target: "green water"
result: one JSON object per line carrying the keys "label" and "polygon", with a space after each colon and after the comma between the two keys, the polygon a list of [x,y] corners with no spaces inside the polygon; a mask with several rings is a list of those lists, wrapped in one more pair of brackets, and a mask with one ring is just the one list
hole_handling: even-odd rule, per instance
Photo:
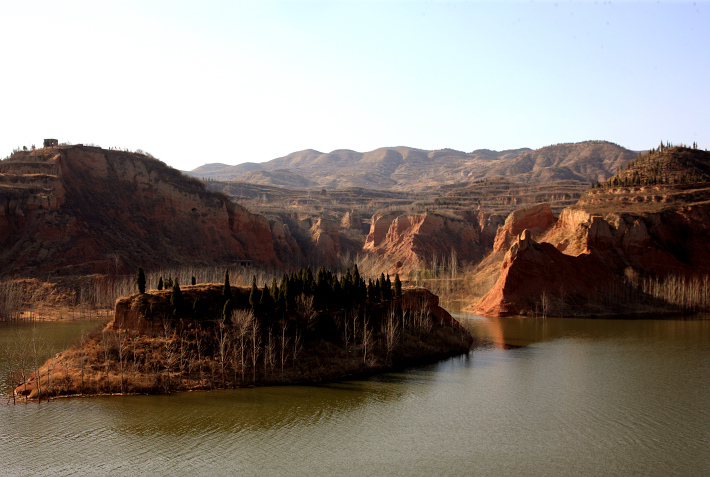
{"label": "green water", "polygon": [[[0,405],[0,475],[330,475],[659,475],[710,475],[710,321],[533,319],[529,320],[463,318],[476,334],[493,342],[466,355],[434,365],[366,379],[319,386],[277,387],[155,396],[140,396],[70,399],[38,404]],[[58,335],[57,346],[82,329],[66,324],[48,324],[43,330],[47,337]],[[14,343],[28,327],[0,325],[0,344]]]}

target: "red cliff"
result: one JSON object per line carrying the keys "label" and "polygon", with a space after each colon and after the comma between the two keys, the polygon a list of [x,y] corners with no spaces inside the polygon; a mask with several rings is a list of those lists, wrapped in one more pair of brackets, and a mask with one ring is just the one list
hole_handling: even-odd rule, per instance
{"label": "red cliff", "polygon": [[0,163],[0,273],[130,273],[139,265],[149,268],[190,264],[210,264],[247,259],[265,265],[277,265],[279,261],[275,253],[270,224],[264,217],[251,213],[220,194],[207,191],[200,181],[187,177],[157,160],[144,155],[82,146],[68,146],[42,149],[18,155]]}

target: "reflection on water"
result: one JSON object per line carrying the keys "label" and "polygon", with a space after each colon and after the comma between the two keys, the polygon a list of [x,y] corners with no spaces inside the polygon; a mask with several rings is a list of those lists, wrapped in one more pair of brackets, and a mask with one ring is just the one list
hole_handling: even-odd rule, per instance
{"label": "reflection on water", "polygon": [[710,319],[681,320],[661,319],[654,320],[586,319],[554,318],[485,318],[474,315],[454,314],[474,335],[490,342],[495,346],[501,348],[511,348],[525,346],[540,342],[563,339],[604,340],[609,339],[620,340],[624,339],[671,342],[683,342],[692,341],[697,338],[706,345],[710,329]]}
{"label": "reflection on water", "polygon": [[48,403],[0,407],[0,474],[65,475],[205,474],[276,475],[706,475],[710,474],[710,415],[707,410],[710,397],[710,321],[612,320],[489,320],[472,317],[466,323],[482,337],[498,343],[437,364],[365,379],[315,386],[276,387],[154,396],[137,396],[59,400]]}

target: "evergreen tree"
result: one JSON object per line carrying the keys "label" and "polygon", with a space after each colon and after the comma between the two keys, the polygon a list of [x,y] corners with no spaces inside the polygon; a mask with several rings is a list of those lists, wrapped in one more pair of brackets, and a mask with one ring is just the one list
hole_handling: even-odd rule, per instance
{"label": "evergreen tree", "polygon": [[305,286],[305,293],[310,295],[314,294],[315,290],[315,283],[312,271],[311,271],[310,267],[306,269]]}
{"label": "evergreen tree", "polygon": [[158,290],[162,290],[163,288],[163,279],[161,275],[159,278],[159,281],[157,287]]}
{"label": "evergreen tree", "polygon": [[229,279],[229,272],[227,268],[225,271],[225,277],[222,296],[223,296],[224,301],[230,300],[232,298],[231,287]]}
{"label": "evergreen tree", "polygon": [[197,319],[201,319],[204,313],[204,309],[203,301],[198,298],[195,298],[192,308],[193,316]]}
{"label": "evergreen tree", "polygon": [[398,274],[395,275],[394,284],[394,296],[397,300],[398,299],[402,297],[402,286],[401,281]]}
{"label": "evergreen tree", "polygon": [[138,288],[140,294],[144,294],[145,292],[146,282],[146,278],[143,269],[140,267],[138,267],[136,277],[136,284]]}
{"label": "evergreen tree", "polygon": [[194,285],[196,285],[196,280],[195,276],[192,276],[191,280],[191,284]]}
{"label": "evergreen tree", "polygon": [[261,317],[266,329],[272,325],[274,312],[274,303],[268,286],[265,284],[261,292],[260,301],[260,307]]}
{"label": "evergreen tree", "polygon": [[180,287],[177,278],[176,278],[172,287],[172,292],[170,300],[171,305],[173,313],[175,317],[179,316],[183,310],[183,299]]}
{"label": "evergreen tree", "polygon": [[260,300],[260,296],[258,288],[256,282],[256,277],[254,274],[253,278],[249,298],[249,303],[253,311],[255,312]]}
{"label": "evergreen tree", "polygon": [[352,275],[353,279],[352,281],[355,286],[358,287],[360,286],[360,282],[361,278],[359,272],[357,264],[353,264],[353,273]]}
{"label": "evergreen tree", "polygon": [[279,290],[276,278],[272,278],[272,283],[270,288],[270,292],[272,300],[275,302],[278,300],[279,294]]}
{"label": "evergreen tree", "polygon": [[222,317],[225,323],[229,322],[231,316],[232,308],[233,308],[232,301],[233,300],[229,299],[225,302],[222,312]]}
{"label": "evergreen tree", "polygon": [[370,301],[371,302],[373,303],[379,300],[379,294],[372,280],[369,280],[367,287],[367,296]]}

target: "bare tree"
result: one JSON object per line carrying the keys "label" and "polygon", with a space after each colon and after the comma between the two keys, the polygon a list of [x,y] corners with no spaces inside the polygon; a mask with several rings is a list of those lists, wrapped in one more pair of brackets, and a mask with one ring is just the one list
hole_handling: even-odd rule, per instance
{"label": "bare tree", "polygon": [[256,317],[252,316],[251,323],[250,331],[250,335],[252,347],[251,355],[252,369],[253,379],[253,383],[256,384],[256,372],[258,359],[261,351],[261,338],[260,325],[259,321]]}
{"label": "bare tree", "polygon": [[280,330],[281,331],[280,338],[280,356],[281,376],[282,382],[284,378],[284,367],[287,357],[286,349],[289,343],[288,344],[289,339],[286,332],[287,332],[288,324],[286,319],[281,321]]}
{"label": "bare tree", "polygon": [[546,291],[543,291],[541,295],[540,300],[541,313],[543,318],[546,318],[550,307],[550,299]]}
{"label": "bare tree", "polygon": [[264,375],[266,379],[268,369],[273,373],[274,364],[275,344],[273,338],[272,328],[269,328],[265,345],[263,350],[264,358]]}
{"label": "bare tree", "polygon": [[386,360],[389,365],[392,353],[392,352],[399,342],[400,336],[399,322],[396,308],[392,305],[388,311],[383,324],[383,333],[385,340]]}
{"label": "bare tree", "polygon": [[186,332],[183,328],[181,331],[178,336],[179,336],[178,357],[178,363],[179,373],[181,377],[181,382],[186,370],[188,375],[187,378],[189,383],[190,376],[189,371],[189,344],[185,338]]}
{"label": "bare tree", "polygon": [[85,363],[86,359],[85,350],[85,345],[86,341],[85,336],[81,336],[79,343],[79,358],[80,364],[81,394],[84,394],[85,384]]}
{"label": "bare tree", "polygon": [[450,263],[451,280],[456,280],[458,273],[458,262],[457,253],[455,249],[451,249]]}
{"label": "bare tree", "polygon": [[28,339],[24,337],[18,332],[15,340],[14,341],[17,347],[18,366],[23,385],[22,393],[26,396],[27,392],[27,381],[29,377],[27,373],[29,364],[29,358],[26,353],[26,351],[29,347]]}
{"label": "bare tree", "polygon": [[37,337],[36,332],[36,326],[33,326],[32,331],[32,349],[34,361],[34,366],[37,385],[38,395],[38,400],[41,400],[42,389],[41,386],[41,379],[39,359],[39,352],[38,350],[39,346]]}
{"label": "bare tree", "polygon": [[109,371],[110,343],[108,336],[109,330],[108,332],[105,328],[102,333],[102,347],[104,355],[104,366],[106,382],[106,390],[109,395],[111,392]]}
{"label": "bare tree", "polygon": [[373,338],[372,331],[369,327],[369,324],[366,315],[363,318],[362,344],[363,358],[363,362],[366,366],[367,364],[368,353],[372,346],[373,342]]}
{"label": "bare tree", "polygon": [[314,321],[317,314],[313,305],[314,297],[311,295],[300,294],[296,299],[296,312],[299,318],[300,324],[304,332],[311,329],[315,323]]}
{"label": "bare tree", "polygon": [[343,317],[343,327],[342,336],[344,347],[346,354],[348,353],[349,349],[350,333],[349,318],[349,314],[346,310]]}
{"label": "bare tree", "polygon": [[170,394],[171,386],[171,374],[174,362],[176,349],[176,344],[173,338],[173,328],[170,319],[166,317],[163,321],[164,357],[165,357],[164,365],[166,374],[165,387],[166,392]]}
{"label": "bare tree", "polygon": [[200,379],[200,387],[202,387],[204,381],[202,361],[202,357],[204,349],[204,338],[202,332],[201,326],[197,325],[195,329],[195,340],[197,355],[197,360],[198,368]]}
{"label": "bare tree", "polygon": [[219,322],[216,332],[216,336],[220,360],[221,372],[222,388],[226,387],[225,378],[225,367],[227,356],[229,349],[229,338],[230,334],[225,324],[225,318],[223,314]]}
{"label": "bare tree", "polygon": [[247,340],[252,322],[254,319],[253,313],[249,310],[241,310],[237,309],[232,311],[231,320],[234,326],[233,331],[235,344],[234,349],[238,354],[239,368],[241,376],[241,384],[244,385],[244,377],[246,365],[247,347]]}
{"label": "bare tree", "polygon": [[124,365],[126,349],[127,340],[126,331],[120,329],[114,333],[114,339],[117,347],[119,362],[120,380],[120,384],[121,394],[125,394],[124,381]]}

